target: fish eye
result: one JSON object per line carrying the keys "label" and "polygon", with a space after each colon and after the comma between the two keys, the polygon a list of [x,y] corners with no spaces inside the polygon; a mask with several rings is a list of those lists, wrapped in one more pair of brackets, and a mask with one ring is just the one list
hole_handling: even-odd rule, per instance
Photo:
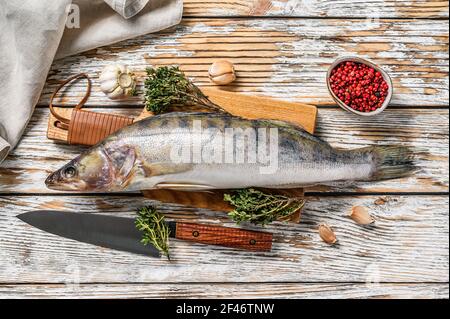
{"label": "fish eye", "polygon": [[76,168],[72,166],[70,166],[66,168],[63,172],[64,176],[67,178],[71,178],[75,176],[76,174]]}

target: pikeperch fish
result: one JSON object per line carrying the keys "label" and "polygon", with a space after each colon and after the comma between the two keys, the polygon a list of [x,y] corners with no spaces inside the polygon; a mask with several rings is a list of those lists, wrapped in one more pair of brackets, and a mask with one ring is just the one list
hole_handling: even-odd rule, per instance
{"label": "pikeperch fish", "polygon": [[280,121],[262,120],[249,120],[225,114],[207,113],[170,113],[144,119],[120,130],[86,151],[49,176],[46,181],[46,186],[54,190],[99,192],[120,191],[133,191],[151,189],[171,189],[191,191],[200,191],[212,189],[234,189],[251,187],[274,188],[291,188],[340,181],[354,181],[358,180],[371,181],[398,178],[409,175],[414,169],[412,154],[408,148],[399,146],[373,146],[350,150],[335,149],[325,142],[295,125]]}

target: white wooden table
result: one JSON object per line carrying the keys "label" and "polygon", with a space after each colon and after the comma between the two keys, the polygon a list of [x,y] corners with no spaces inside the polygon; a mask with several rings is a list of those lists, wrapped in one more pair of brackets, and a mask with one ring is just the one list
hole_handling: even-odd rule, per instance
{"label": "white wooden table", "polygon": [[[0,168],[0,297],[256,297],[320,297],[412,297],[435,298],[449,297],[449,186],[448,142],[449,100],[448,1],[355,1],[185,0],[184,19],[180,25],[156,34],[144,36],[55,62],[36,111],[20,144]],[[17,214],[36,209],[55,209],[132,216],[138,207],[154,203],[137,194],[77,195],[49,191],[44,184],[45,177],[81,151],[81,147],[58,145],[45,138],[50,94],[63,79],[79,72],[88,72],[94,79],[104,66],[115,61],[127,63],[143,77],[146,66],[177,64],[200,85],[208,86],[207,71],[209,64],[220,57],[235,62],[239,78],[230,90],[319,105],[318,135],[336,146],[348,148],[380,144],[401,144],[413,147],[419,155],[420,170],[415,176],[400,180],[360,184],[344,187],[308,189],[308,200],[300,224],[275,223],[266,229],[275,235],[272,253],[251,253],[172,241],[173,262],[147,258],[100,248],[53,236],[26,225],[16,218]],[[337,56],[353,54],[369,58],[382,65],[394,77],[395,93],[392,104],[381,116],[368,119],[353,116],[336,107],[328,95],[324,79],[327,67]],[[226,214],[171,205],[159,205],[169,218],[232,226]],[[96,84],[88,106],[95,110],[137,115],[143,107],[140,99],[119,103],[107,100]],[[346,216],[353,205],[366,205],[377,219],[376,226],[368,229],[357,226]],[[323,221],[333,226],[341,244],[330,248],[318,237],[317,228]],[[85,92],[81,82],[66,92],[61,103],[74,104]]]}

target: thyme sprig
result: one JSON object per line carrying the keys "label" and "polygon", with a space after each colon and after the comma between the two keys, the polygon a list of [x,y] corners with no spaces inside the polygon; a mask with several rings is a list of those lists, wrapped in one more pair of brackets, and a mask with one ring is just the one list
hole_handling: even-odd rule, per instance
{"label": "thyme sprig", "polygon": [[288,217],[304,206],[305,202],[302,197],[290,197],[282,195],[265,193],[259,190],[251,188],[247,189],[242,189],[229,193],[224,194],[224,200],[234,206],[236,208],[228,214],[237,224],[244,222],[250,222],[257,225],[266,225],[276,220]]}
{"label": "thyme sprig", "polygon": [[165,221],[164,216],[157,211],[154,207],[148,206],[139,209],[137,217],[135,223],[137,229],[143,232],[141,242],[145,245],[151,244],[170,260],[169,249],[169,239],[170,231],[169,227]]}
{"label": "thyme sprig", "polygon": [[214,111],[228,113],[221,107],[209,100],[195,84],[194,85],[177,66],[165,66],[163,67],[146,69],[147,75],[144,86],[145,86],[145,103],[147,110],[157,114],[165,112],[170,105],[198,105]]}

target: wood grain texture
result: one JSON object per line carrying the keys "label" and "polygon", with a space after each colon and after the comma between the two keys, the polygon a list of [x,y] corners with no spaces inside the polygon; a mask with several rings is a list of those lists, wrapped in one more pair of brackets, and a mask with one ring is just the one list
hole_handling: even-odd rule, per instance
{"label": "wood grain texture", "polygon": [[[264,229],[274,234],[272,251],[265,253],[246,252],[217,246],[212,249],[208,246],[175,240],[171,241],[172,262],[110,250],[62,238],[43,232],[24,223],[15,217],[19,214],[33,209],[55,209],[74,210],[85,213],[99,212],[127,217],[135,216],[136,208],[154,203],[138,196],[40,196],[0,197],[0,283],[69,283],[74,281],[82,283],[121,283],[238,282],[245,283],[284,282],[333,283],[344,282],[363,283],[367,282],[448,283],[449,243],[448,196],[391,196],[381,201],[379,196],[329,196],[318,198],[308,197],[300,225],[277,222]],[[233,227],[233,223],[222,213],[165,205],[159,208],[171,220]],[[376,220],[374,227],[361,227],[349,219],[348,214],[354,205],[367,207]],[[317,232],[319,223],[326,223],[333,227],[340,244],[332,247],[322,242]],[[248,229],[257,229],[243,224]]]}
{"label": "wood grain texture", "polygon": [[[225,190],[216,190],[205,192],[190,192],[159,189],[155,190],[146,190],[142,191],[144,197],[164,203],[168,203],[180,205],[197,208],[201,208],[218,211],[231,211],[234,207],[229,203],[224,201],[224,194],[230,191]],[[295,189],[264,189],[263,191],[267,193],[278,194],[293,197],[304,197],[304,188],[297,188]],[[288,216],[282,217],[279,221],[286,221],[294,223],[299,223],[301,219],[301,208]]]}
{"label": "wood grain texture", "polygon": [[251,231],[243,229],[215,226],[202,224],[188,223],[176,223],[176,229],[175,236],[177,239],[190,241],[198,243],[213,245],[218,245],[238,249],[253,251],[270,251],[272,246],[272,234],[267,232]]}
{"label": "wood grain texture", "polygon": [[[50,95],[63,80],[77,73],[86,72],[94,79],[93,92],[88,104],[97,106],[118,105],[107,98],[100,90],[96,79],[104,66],[119,61],[130,66],[139,77],[137,90],[141,92],[146,67],[178,64],[199,86],[211,86],[207,71],[210,64],[218,59],[228,59],[235,64],[238,78],[227,90],[256,94],[280,99],[322,105],[334,105],[326,87],[325,78],[327,69],[338,56],[355,55],[370,59],[384,68],[393,77],[394,87],[393,105],[412,106],[448,106],[448,85],[449,59],[448,46],[448,21],[438,20],[392,20],[380,19],[369,25],[363,20],[345,19],[293,19],[185,19],[179,26],[154,34],[147,35],[57,61],[53,64],[39,104],[48,105]],[[83,97],[85,88],[80,80],[63,92],[60,103],[75,104]],[[137,97],[120,103],[123,105],[142,105],[141,98]]]}
{"label": "wood grain texture", "polygon": [[310,17],[358,17],[372,19],[387,17],[416,18],[431,18],[448,17],[449,13],[448,1],[436,0],[417,0],[405,2],[392,0],[361,1],[347,0],[337,1],[325,0],[184,0],[184,16],[191,16],[276,16],[291,17],[295,16]]}
{"label": "wood grain texture", "polygon": [[242,94],[238,94],[221,89],[209,88],[204,88],[203,91],[213,102],[219,105],[232,114],[240,116],[249,119],[264,119],[286,121],[298,125],[307,131],[312,134],[315,132],[317,115],[317,108],[312,105],[301,103],[295,103],[272,99],[264,97],[252,96],[247,96]]}
{"label": "wood grain texture", "polygon": [[223,200],[225,191],[221,190],[217,190],[205,192],[192,192],[178,191],[162,189],[157,189],[155,190],[146,190],[142,191],[144,197],[165,203],[175,203],[181,205],[192,207],[203,208],[207,208],[211,210],[222,211],[230,211],[234,208],[231,205]]}
{"label": "wood grain texture", "polygon": [[[332,185],[314,190],[349,192],[448,192],[448,184],[449,172],[448,157],[449,111],[444,109],[427,110],[421,109],[388,109],[379,116],[369,119],[357,117],[340,109],[320,109],[318,116],[317,135],[336,147],[347,148],[355,148],[371,145],[385,145],[390,144],[411,146],[417,154],[417,162],[420,169],[413,177],[396,180],[377,182],[360,182],[353,184]],[[38,108],[35,113],[19,145],[4,162],[0,168],[0,193],[12,193],[16,192],[33,193],[47,193],[51,192],[44,185],[45,178],[53,171],[57,169],[76,156],[86,148],[57,144],[44,138],[47,129],[48,109]],[[95,111],[114,112],[131,116],[138,116],[140,109],[95,109]]]}
{"label": "wood grain texture", "polygon": [[317,299],[334,298],[369,298],[380,299],[399,298],[440,299],[449,298],[449,284],[388,284],[384,283],[372,284],[356,284],[336,283],[332,284],[282,283],[234,284],[198,284],[192,283],[182,284],[68,284],[16,285],[0,285],[0,298],[55,298],[59,299],[70,298],[78,298],[82,299],[93,298],[101,299],[106,298],[122,299],[139,298],[171,298],[190,299],[213,298],[240,299],[265,299],[274,298],[278,299],[293,298]]}

